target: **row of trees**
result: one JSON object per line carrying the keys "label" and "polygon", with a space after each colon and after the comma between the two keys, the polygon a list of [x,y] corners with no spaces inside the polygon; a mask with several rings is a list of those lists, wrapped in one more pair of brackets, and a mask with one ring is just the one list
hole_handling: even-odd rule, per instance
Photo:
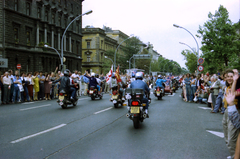
{"label": "row of trees", "polygon": [[[165,73],[169,72],[173,74],[178,75],[182,74],[185,70],[186,73],[186,69],[180,67],[180,66],[177,62],[173,61],[171,61],[160,56],[156,62],[156,60],[148,59],[135,59],[135,68],[141,69],[145,70],[145,73],[154,72],[158,72]],[[149,54],[147,47],[142,50],[141,49],[141,42],[139,38],[137,37],[133,37],[125,41],[126,45],[126,46],[122,48],[123,52],[119,53],[118,51],[116,54],[116,64],[121,66],[120,67],[120,71],[124,73],[126,69],[129,69],[129,61],[131,57],[135,54]],[[105,60],[103,64],[103,66],[104,72],[108,72],[112,64],[112,60]],[[115,50],[109,50],[105,52],[106,56],[112,59],[114,59]],[[132,58],[130,64],[131,62],[131,68],[134,68],[134,59]],[[151,66],[151,71],[150,69]]]}
{"label": "row of trees", "polygon": [[[205,61],[203,65],[204,69],[203,73],[207,72],[214,73],[221,72],[228,68],[233,68],[240,69],[240,51],[239,53],[240,45],[240,40],[239,42],[240,37],[239,32],[240,28],[240,24],[238,23],[233,24],[229,18],[229,13],[226,8],[225,9],[221,4],[217,11],[213,14],[210,12],[208,15],[209,20],[204,23],[203,26],[199,26],[198,34],[197,37],[202,39],[202,47],[200,48],[202,52],[201,56]],[[190,50],[183,50],[181,53],[184,57],[186,61],[185,65],[186,65],[190,73],[195,73],[197,66],[197,53]]]}

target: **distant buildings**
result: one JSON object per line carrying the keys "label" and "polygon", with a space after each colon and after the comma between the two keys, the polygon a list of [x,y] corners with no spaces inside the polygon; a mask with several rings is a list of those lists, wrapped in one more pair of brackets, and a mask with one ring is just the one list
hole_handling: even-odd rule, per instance
{"label": "distant buildings", "polygon": [[[8,59],[8,68],[1,68],[1,70],[11,69],[15,70],[18,63],[22,65],[21,71],[29,72],[38,71],[54,71],[56,67],[60,65],[60,59],[58,54],[54,50],[43,48],[44,44],[47,44],[57,49],[60,54],[60,52],[62,35],[66,27],[73,19],[75,17],[82,14],[82,0],[0,0],[0,36],[0,57]],[[82,27],[82,21],[81,18],[74,22],[69,28],[66,34],[66,38],[64,40],[64,56],[66,59],[65,65],[71,70],[80,68],[82,59],[81,53],[82,43],[82,35],[81,31]]]}

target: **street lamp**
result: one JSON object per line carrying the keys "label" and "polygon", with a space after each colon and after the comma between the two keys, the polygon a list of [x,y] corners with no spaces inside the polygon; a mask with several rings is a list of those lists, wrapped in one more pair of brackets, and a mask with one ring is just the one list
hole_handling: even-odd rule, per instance
{"label": "street lamp", "polygon": [[56,49],[50,46],[45,44],[44,47],[52,49],[56,51],[59,56],[61,62],[62,60],[60,54]]}
{"label": "street lamp", "polygon": [[180,44],[188,46],[192,51],[194,54],[195,51],[188,45],[182,42],[179,42]]}
{"label": "street lamp", "polygon": [[117,47],[115,51],[114,58],[114,70],[116,70],[116,53],[119,47],[123,42],[127,40],[133,36],[133,34],[131,34],[128,38],[122,41]]}
{"label": "street lamp", "polygon": [[[190,31],[189,31],[185,28],[175,24],[172,25],[177,28],[181,28],[185,30],[189,33],[191,34],[195,41],[197,45],[197,50],[198,60],[199,58],[199,47],[196,39]],[[199,65],[198,61],[197,60],[197,65]],[[198,70],[197,73],[198,75]]]}
{"label": "street lamp", "polygon": [[82,16],[90,14],[94,11],[91,10],[86,12],[85,13],[78,16],[69,23],[64,32],[62,36],[61,43],[61,58],[62,56],[61,61],[61,66],[63,66],[63,40],[66,32],[70,25],[76,20]]}
{"label": "street lamp", "polygon": [[113,60],[112,59],[107,57],[108,56],[103,56],[106,58],[112,61],[113,64]]}

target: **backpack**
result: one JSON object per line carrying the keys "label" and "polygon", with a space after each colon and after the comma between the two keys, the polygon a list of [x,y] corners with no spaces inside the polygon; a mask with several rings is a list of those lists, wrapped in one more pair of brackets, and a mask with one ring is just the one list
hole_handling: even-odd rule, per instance
{"label": "backpack", "polygon": [[89,79],[87,77],[83,76],[83,82],[88,84],[89,83]]}

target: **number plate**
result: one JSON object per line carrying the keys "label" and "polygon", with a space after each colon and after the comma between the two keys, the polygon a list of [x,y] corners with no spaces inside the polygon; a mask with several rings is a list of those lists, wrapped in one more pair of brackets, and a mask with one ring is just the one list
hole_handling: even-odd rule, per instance
{"label": "number plate", "polygon": [[64,96],[59,96],[59,100],[63,100],[64,98]]}
{"label": "number plate", "polygon": [[172,88],[175,89],[175,87]]}
{"label": "number plate", "polygon": [[131,107],[131,113],[141,113],[139,111],[139,107]]}
{"label": "number plate", "polygon": [[112,95],[112,99],[118,99],[118,95]]}
{"label": "number plate", "polygon": [[89,93],[92,94],[93,92],[93,90],[90,90]]}
{"label": "number plate", "polygon": [[118,102],[115,100],[113,100],[113,104],[116,104]]}

